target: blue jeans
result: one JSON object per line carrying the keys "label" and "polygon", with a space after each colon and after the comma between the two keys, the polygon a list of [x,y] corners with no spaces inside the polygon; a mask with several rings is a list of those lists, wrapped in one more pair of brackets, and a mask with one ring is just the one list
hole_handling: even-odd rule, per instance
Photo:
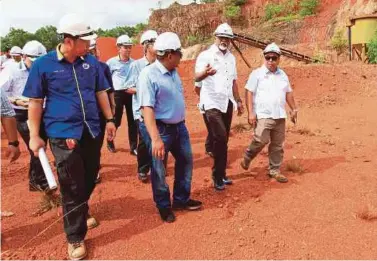
{"label": "blue jeans", "polygon": [[[184,204],[190,199],[191,185],[193,166],[192,150],[188,131],[184,122],[176,124],[165,124],[157,120],[157,123],[158,130],[165,147],[165,155],[167,155],[170,151],[175,159],[175,176],[173,196],[173,203]],[[151,174],[151,179],[153,195],[157,208],[170,208],[171,204],[169,187],[165,179],[166,169],[165,171],[164,161],[151,156],[152,157]],[[139,129],[141,135],[147,146],[149,155],[152,155],[152,146],[151,139],[147,130],[144,122],[140,122]]]}

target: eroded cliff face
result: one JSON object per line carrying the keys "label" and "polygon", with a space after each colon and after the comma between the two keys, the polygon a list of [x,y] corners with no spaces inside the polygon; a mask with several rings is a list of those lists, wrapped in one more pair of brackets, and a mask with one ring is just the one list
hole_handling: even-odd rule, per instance
{"label": "eroded cliff face", "polygon": [[223,17],[223,8],[222,4],[215,3],[213,4],[195,4],[185,5],[173,4],[170,8],[166,9],[154,10],[149,19],[149,28],[157,30],[158,32],[171,31],[178,34],[184,46],[188,45],[195,39],[199,41],[204,39],[211,35],[218,25],[223,22],[222,15]]}
{"label": "eroded cliff face", "polygon": [[174,4],[169,8],[154,11],[149,20],[149,27],[158,30],[159,32],[170,31],[176,32],[180,37],[182,42],[185,47],[199,43],[213,35],[214,31],[219,24],[223,22],[229,22],[235,31],[252,36],[261,40],[270,41],[274,41],[281,44],[312,44],[329,41],[337,28],[345,28],[348,18],[358,15],[377,13],[377,0],[320,0],[320,5],[316,15],[303,18],[287,22],[277,22],[273,23],[264,21],[265,11],[265,6],[269,3],[283,3],[287,0],[248,0],[248,2],[242,6],[242,21],[232,21],[224,17],[224,7],[222,2],[211,4],[196,4],[184,5]]}

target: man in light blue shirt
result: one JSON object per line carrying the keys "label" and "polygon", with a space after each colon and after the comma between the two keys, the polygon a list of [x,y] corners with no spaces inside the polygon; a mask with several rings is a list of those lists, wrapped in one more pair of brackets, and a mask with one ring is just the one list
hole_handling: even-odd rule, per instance
{"label": "man in light blue shirt", "polygon": [[[153,197],[160,214],[162,220],[169,223],[175,221],[175,216],[171,209],[177,209],[196,210],[201,208],[202,202],[190,199],[193,164],[191,145],[188,131],[185,125],[185,108],[184,95],[182,83],[176,69],[182,57],[180,40],[176,34],[168,32],[162,34],[157,37],[154,47],[157,53],[157,61],[143,70],[140,75],[137,84],[138,99],[142,113],[143,121],[140,125],[140,131],[147,146],[149,152],[152,158],[151,174]],[[165,180],[166,171],[163,160],[170,150],[175,159],[175,176],[173,198],[173,204],[171,204],[169,188]]]}
{"label": "man in light blue shirt", "polygon": [[[140,113],[140,105],[139,107],[136,85],[138,79],[141,71],[146,67],[153,63],[156,59],[156,53],[153,48],[154,43],[158,35],[156,31],[148,30],[143,33],[140,40],[140,44],[144,46],[144,57],[133,62],[130,67],[130,75],[129,80],[126,84],[126,93],[132,94],[133,96],[132,104],[133,108],[133,115],[135,121],[138,127],[141,116]],[[148,173],[150,169],[151,159],[148,152],[145,142],[144,142],[140,133],[138,133],[139,135],[137,150],[138,176],[139,180],[145,183],[148,181]]]}
{"label": "man in light blue shirt", "polygon": [[[131,155],[137,155],[137,139],[138,135],[137,128],[133,115],[132,106],[132,94],[125,91],[127,82],[129,82],[130,76],[131,78],[130,67],[134,60],[130,56],[131,51],[133,43],[131,39],[127,35],[123,35],[117,38],[117,45],[119,53],[118,55],[108,60],[107,63],[110,69],[112,76],[113,85],[115,92],[114,97],[116,106],[115,111],[115,117],[116,127],[118,128],[121,124],[122,117],[124,109],[126,110],[128,127],[128,135],[129,139],[130,151]],[[110,152],[115,152],[115,148],[114,141],[108,141],[107,146]]]}

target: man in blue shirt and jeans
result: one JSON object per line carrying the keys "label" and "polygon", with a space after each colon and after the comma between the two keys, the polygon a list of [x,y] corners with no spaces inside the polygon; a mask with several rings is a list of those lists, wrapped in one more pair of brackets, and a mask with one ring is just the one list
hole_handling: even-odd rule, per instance
{"label": "man in blue shirt and jeans", "polygon": [[[64,219],[64,227],[68,242],[68,254],[70,259],[75,260],[84,259],[87,253],[84,241],[88,228],[94,228],[97,224],[96,220],[88,215],[88,201],[95,186],[95,181],[98,170],[98,152],[100,128],[99,111],[99,106],[107,120],[106,129],[109,141],[114,138],[116,130],[106,91],[109,87],[99,63],[92,55],[86,55],[89,47],[90,40],[97,37],[88,24],[79,15],[71,14],[63,17],[60,22],[58,32],[63,38],[62,43],[57,46],[56,50],[36,60],[31,70],[23,95],[30,98],[29,108],[30,140],[30,149],[37,155],[39,149],[46,145],[39,135],[40,125],[43,116],[44,127],[50,142],[50,146],[56,162],[62,200]],[[43,100],[47,101],[43,112]]]}
{"label": "man in blue shirt and jeans", "polygon": [[[151,174],[153,197],[160,214],[162,220],[169,223],[175,221],[175,216],[171,208],[176,209],[196,210],[201,208],[202,202],[190,199],[193,162],[191,145],[188,131],[185,125],[185,109],[184,94],[181,80],[176,69],[182,57],[180,40],[176,34],[168,32],[162,34],[157,37],[154,47],[157,53],[157,61],[142,70],[139,77],[136,85],[137,89],[139,105],[142,111],[142,120],[139,126],[141,135],[148,148],[149,153],[152,157]],[[165,180],[166,171],[163,160],[169,151],[175,159],[175,176],[173,198],[173,204],[171,204],[170,193],[169,188]]]}

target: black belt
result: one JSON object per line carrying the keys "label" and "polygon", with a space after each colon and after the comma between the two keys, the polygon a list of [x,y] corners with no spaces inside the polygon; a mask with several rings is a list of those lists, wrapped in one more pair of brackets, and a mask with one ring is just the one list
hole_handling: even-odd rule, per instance
{"label": "black belt", "polygon": [[185,120],[181,121],[177,123],[166,123],[161,120],[156,119],[156,123],[159,124],[161,124],[167,127],[173,127],[178,125],[182,123],[185,123]]}

